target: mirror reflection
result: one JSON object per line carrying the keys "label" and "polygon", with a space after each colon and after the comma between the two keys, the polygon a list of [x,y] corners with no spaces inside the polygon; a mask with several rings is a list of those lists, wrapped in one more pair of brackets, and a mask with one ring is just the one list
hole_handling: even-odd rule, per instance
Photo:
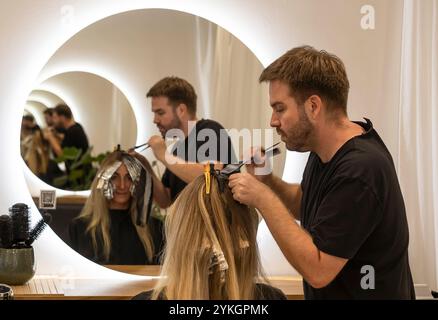
{"label": "mirror reflection", "polygon": [[[251,51],[230,33],[213,23],[192,15],[168,10],[137,10],[109,17],[86,28],[74,36],[56,52],[41,72],[43,78],[47,78],[38,89],[60,97],[59,101],[44,105],[50,109],[61,103],[70,106],[75,122],[81,124],[95,156],[103,154],[98,165],[92,164],[96,171],[90,185],[90,194],[85,196],[64,194],[57,199],[57,209],[53,212],[52,229],[78,252],[93,261],[120,271],[147,274],[158,274],[159,268],[149,266],[159,263],[165,242],[164,223],[171,206],[187,185],[204,173],[204,167],[200,162],[207,160],[233,163],[242,156],[228,135],[221,137],[213,144],[218,151],[225,145],[230,152],[208,152],[198,157],[199,152],[208,141],[196,136],[195,152],[182,155],[180,164],[174,165],[166,160],[166,156],[174,157],[178,147],[186,144],[189,137],[207,128],[217,135],[221,129],[240,129],[269,128],[269,113],[267,87],[258,83],[258,77],[263,67]],[[130,102],[121,103],[121,93],[112,83],[108,91],[98,90],[95,85],[82,79],[84,73],[56,73],[63,69],[90,70],[89,75],[104,74],[122,87]],[[29,187],[36,201],[43,186],[31,179],[27,179]],[[43,131],[47,125],[42,114],[27,108]],[[179,129],[182,134],[179,140],[168,141],[162,138],[173,129]],[[52,139],[62,139],[63,131],[55,126]],[[274,171],[281,172],[282,158],[274,161]],[[143,148],[129,149],[143,144]],[[257,143],[265,144],[262,137]],[[48,76],[54,73],[60,76]]]}
{"label": "mirror reflection", "polygon": [[[45,90],[36,90],[31,93],[25,107],[20,140],[22,157],[31,171],[44,182],[57,188],[68,190],[88,190],[103,159],[114,147],[116,143],[126,147],[135,144],[136,128],[135,116],[128,101],[122,92],[111,82],[99,76],[84,72],[69,72],[56,75],[44,81],[41,86]],[[111,127],[103,125],[111,123]]]}
{"label": "mirror reflection", "polygon": [[71,247],[84,256],[97,263],[115,265],[123,265],[127,264],[134,265],[159,264],[159,254],[163,248],[163,230],[161,221],[156,217],[151,217],[153,181],[150,174],[145,169],[138,159],[122,151],[114,151],[108,155],[102,164],[92,185],[90,194],[79,216],[72,221],[69,226],[69,235]]}

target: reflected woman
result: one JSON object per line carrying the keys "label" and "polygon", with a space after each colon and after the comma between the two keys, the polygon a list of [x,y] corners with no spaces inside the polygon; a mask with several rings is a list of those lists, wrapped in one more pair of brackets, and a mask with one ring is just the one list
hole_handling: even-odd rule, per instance
{"label": "reflected woman", "polygon": [[280,290],[266,284],[258,283],[262,274],[256,239],[258,223],[258,215],[254,209],[241,205],[234,200],[228,186],[215,175],[210,173],[208,180],[201,175],[184,188],[170,209],[166,219],[166,247],[164,253],[164,260],[160,279],[153,290],[141,293],[132,299],[138,300],[161,299],[215,300],[230,299],[287,299]]}
{"label": "reflected woman", "polygon": [[158,220],[150,216],[152,200],[152,179],[137,159],[123,151],[113,151],[103,162],[92,184],[91,193],[80,215],[70,224],[69,231],[72,248],[89,259],[99,264],[116,265],[133,265],[158,264],[159,256],[163,241],[161,224]]}

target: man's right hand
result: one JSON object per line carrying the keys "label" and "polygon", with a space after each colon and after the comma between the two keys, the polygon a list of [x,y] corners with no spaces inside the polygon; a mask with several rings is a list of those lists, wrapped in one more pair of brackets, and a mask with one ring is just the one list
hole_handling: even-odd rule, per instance
{"label": "man's right hand", "polygon": [[53,132],[51,128],[49,127],[43,129],[43,137],[45,140],[49,140],[49,139],[53,138]]}

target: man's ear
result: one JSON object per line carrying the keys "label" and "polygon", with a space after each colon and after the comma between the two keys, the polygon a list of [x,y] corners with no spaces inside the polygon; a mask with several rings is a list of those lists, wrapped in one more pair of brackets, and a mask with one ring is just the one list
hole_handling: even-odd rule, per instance
{"label": "man's ear", "polygon": [[180,103],[176,108],[176,113],[180,119],[185,115],[187,114],[187,108],[186,104],[182,103]]}
{"label": "man's ear", "polygon": [[322,102],[321,98],[317,95],[312,95],[306,100],[305,105],[305,109],[308,117],[313,120],[317,119],[320,116],[322,108]]}

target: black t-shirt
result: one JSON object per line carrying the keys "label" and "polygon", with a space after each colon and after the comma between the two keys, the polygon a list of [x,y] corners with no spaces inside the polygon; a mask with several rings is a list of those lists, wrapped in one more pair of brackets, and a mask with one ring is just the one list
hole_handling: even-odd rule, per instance
{"label": "black t-shirt", "polygon": [[[236,163],[234,151],[232,147],[231,140],[222,126],[216,121],[206,119],[202,119],[197,122],[195,126],[184,141],[174,147],[173,154],[187,161],[194,162],[202,162],[207,160],[220,161],[225,164],[232,163]],[[166,169],[162,178],[162,182],[165,187],[170,188],[172,202],[187,184],[177,176],[167,169]],[[215,141],[209,141],[209,138],[204,137],[210,133],[214,133],[216,137]],[[185,148],[181,148],[183,142]],[[193,141],[195,143],[189,143],[189,141]],[[181,150],[185,151],[181,155]],[[213,148],[208,149],[209,146]]]}
{"label": "black t-shirt", "polygon": [[[266,284],[260,283],[256,284],[255,300],[287,300],[287,298],[281,290]],[[153,290],[148,290],[150,291],[143,292],[133,297],[132,300],[151,300]],[[161,293],[158,300],[166,300]]]}
{"label": "black t-shirt", "polygon": [[301,186],[303,194],[301,205],[301,224],[310,234],[316,247],[327,254],[347,259],[347,263],[334,280],[325,288],[315,289],[304,281],[305,299],[415,299],[415,294],[408,259],[409,234],[404,202],[392,158],[388,150],[368,119],[366,123],[356,122],[365,129],[365,133],[349,140],[340,148],[329,162],[323,164],[316,153],[311,153],[304,172]]}
{"label": "black t-shirt", "polygon": [[[81,219],[76,219],[70,224],[69,228],[70,246],[80,254],[96,263],[112,265],[133,265],[158,264],[158,255],[157,253],[152,261],[148,261],[144,247],[139,237],[130,215],[129,210],[109,210],[110,220],[110,232],[111,246],[109,260],[104,259],[102,241],[98,236],[98,253],[94,252],[91,235],[86,232],[87,222]],[[156,247],[155,252],[159,252],[162,248],[157,248],[157,243],[155,243]],[[152,233],[154,228],[150,228]],[[151,237],[155,238],[153,233]]]}
{"label": "black t-shirt", "polygon": [[[87,137],[83,128],[79,123],[75,123],[74,125],[65,130],[64,139],[62,140],[61,147],[62,149],[66,147],[74,147],[79,149],[82,151],[82,155],[87,151],[89,146]],[[71,165],[72,165],[72,161],[68,160],[65,162],[67,174],[68,172],[69,174]],[[87,171],[91,169],[90,165],[86,166],[82,166],[83,169]],[[69,188],[69,185],[64,186]]]}
{"label": "black t-shirt", "polygon": [[82,150],[82,154],[83,154],[87,151],[89,146],[88,139],[83,128],[80,124],[76,122],[74,125],[65,130],[64,137],[64,138],[61,145],[62,148],[69,147],[75,147]]}

